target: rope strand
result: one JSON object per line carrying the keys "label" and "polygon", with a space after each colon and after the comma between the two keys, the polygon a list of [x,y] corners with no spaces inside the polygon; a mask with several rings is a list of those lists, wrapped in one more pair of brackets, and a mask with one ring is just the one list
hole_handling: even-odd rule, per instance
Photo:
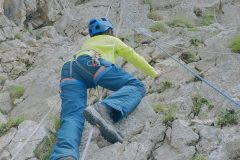
{"label": "rope strand", "polygon": [[[193,77],[196,77],[202,81],[217,92],[218,93],[224,97],[229,100],[234,104],[239,107],[240,107],[240,101],[236,101],[234,97],[229,94],[225,91],[221,89],[211,82],[200,76],[195,72],[188,66],[176,58],[174,57],[166,51],[161,47],[160,46],[159,44],[154,41],[154,44],[161,50],[177,63],[182,67],[192,74]],[[147,36],[151,38],[155,38],[153,36],[147,33],[142,30],[139,31],[143,34],[141,35],[143,35]]]}

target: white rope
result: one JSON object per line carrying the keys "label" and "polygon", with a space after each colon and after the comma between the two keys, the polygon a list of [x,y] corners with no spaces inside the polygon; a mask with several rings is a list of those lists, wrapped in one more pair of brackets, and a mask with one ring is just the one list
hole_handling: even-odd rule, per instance
{"label": "white rope", "polygon": [[[86,160],[85,159],[89,145],[93,134],[94,128],[92,128],[88,138],[86,146],[83,153],[82,160]],[[116,32],[116,36],[120,35],[119,34],[120,29],[122,24],[123,10],[121,10],[120,19],[120,21]],[[161,43],[163,43],[170,46],[177,48],[186,49],[187,49],[189,48],[181,47],[174,45],[164,42]],[[232,55],[232,53],[225,53],[215,52],[203,51],[201,52],[208,53],[212,53],[225,54]],[[113,0],[112,1],[112,3],[110,5],[106,14],[106,18],[107,17],[110,9],[113,2]],[[197,74],[195,74],[195,76],[199,76],[198,78],[202,79],[200,80],[206,80],[204,79]],[[103,94],[103,93],[102,94],[100,98],[101,101]],[[232,99],[229,99],[233,102],[236,102]],[[239,107],[239,103],[234,103],[237,104]],[[225,94],[224,96],[226,97]],[[146,36],[146,33],[145,34]]]}
{"label": "white rope", "polygon": [[32,137],[39,129],[42,125],[45,120],[48,116],[59,103],[61,101],[59,101],[54,105],[52,107],[46,114],[42,119],[38,125],[35,129],[26,140],[21,146],[21,142],[17,147],[17,148],[20,147],[16,152],[11,159],[12,160],[16,159],[18,155],[22,150],[25,146],[30,140]]}
{"label": "white rope", "polygon": [[110,10],[114,1],[115,0],[112,0],[109,6],[105,16],[108,17]]}
{"label": "white rope", "polygon": [[[165,53],[172,59],[189,72],[195,77],[199,78],[199,79],[210,87],[215,91],[227,99],[238,107],[240,107],[240,101],[236,100],[236,98],[231,95],[224,90],[223,90],[211,82],[200,76],[196,73],[187,65],[183,63],[176,58],[174,57],[166,51],[156,42],[156,38],[151,35],[144,30],[146,28],[138,28],[142,35],[145,35],[143,36],[151,38],[155,41],[153,43],[160,49]],[[181,47],[169,44],[165,42],[161,42],[161,43],[174,47],[179,48],[186,49],[188,48],[182,47]],[[205,52],[208,53],[220,53],[218,52]],[[134,27],[133,30],[135,30],[136,31]],[[231,54],[233,54],[232,52]],[[139,13],[139,10],[138,11]]]}
{"label": "white rope", "polygon": [[94,127],[92,127],[92,128],[89,135],[85,148],[83,152],[82,159],[83,160],[85,160],[89,146],[93,135],[94,129]]}

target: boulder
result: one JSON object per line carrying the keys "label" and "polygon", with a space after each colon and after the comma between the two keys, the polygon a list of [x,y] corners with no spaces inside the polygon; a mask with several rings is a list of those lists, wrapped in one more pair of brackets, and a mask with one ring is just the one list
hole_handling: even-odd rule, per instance
{"label": "boulder", "polygon": [[0,112],[0,125],[7,122],[7,120],[5,116]]}
{"label": "boulder", "polygon": [[18,130],[16,134],[9,145],[8,144],[7,149],[11,154],[13,157],[21,148],[22,150],[21,150],[17,157],[18,157],[19,160],[24,160],[35,156],[33,152],[37,146],[43,139],[46,135],[47,137],[47,132],[45,128],[41,127],[38,130],[29,140],[28,142],[23,149],[22,148],[24,143],[29,137],[36,128],[38,125],[37,123],[32,121],[26,120],[19,125]]}
{"label": "boulder", "polygon": [[[164,156],[164,159],[171,160],[177,160],[186,159],[190,160],[194,155],[196,151],[195,148],[195,146],[199,138],[199,137],[187,124],[187,123],[181,120],[175,120],[172,125],[172,129],[168,131],[166,135],[167,137],[167,142],[170,144],[165,144],[154,151],[154,158],[156,158],[158,160],[162,159]],[[170,152],[171,154],[168,153]]]}
{"label": "boulder", "polygon": [[172,131],[170,139],[171,143],[171,145],[179,149],[182,149],[182,147],[187,146],[191,146],[195,145],[199,138],[198,134],[195,133],[187,124],[187,123],[181,120],[175,120],[172,125]]}
{"label": "boulder", "polygon": [[[165,144],[156,149],[153,153],[154,160],[181,160],[185,159],[183,160],[190,160],[192,155],[192,153],[190,153],[190,156],[187,155],[189,154],[185,154],[185,155],[172,147],[170,146],[171,145]],[[192,147],[190,151],[189,149],[188,152],[193,152],[192,149],[193,149]]]}
{"label": "boulder", "polygon": [[24,22],[26,19],[26,8],[24,2],[24,0],[9,0],[4,2],[4,13],[9,19],[13,21],[18,25],[22,26]]}
{"label": "boulder", "polygon": [[5,150],[1,153],[0,158],[2,160],[7,160],[11,159],[11,157],[10,153],[6,150]]}
{"label": "boulder", "polygon": [[220,143],[222,137],[221,132],[221,130],[217,128],[209,126],[200,125],[196,127],[199,132],[200,140],[198,144],[197,145],[197,149],[200,154],[205,155],[209,155],[213,150],[217,149],[217,148]]}
{"label": "boulder", "polygon": [[9,132],[4,135],[0,137],[0,156],[2,153],[1,152],[7,147],[12,140],[16,134],[17,133],[17,129],[13,128],[12,129],[11,128]]}
{"label": "boulder", "polygon": [[8,92],[2,92],[4,93],[0,93],[0,109],[5,112],[7,112],[11,111],[12,107],[10,97]]}

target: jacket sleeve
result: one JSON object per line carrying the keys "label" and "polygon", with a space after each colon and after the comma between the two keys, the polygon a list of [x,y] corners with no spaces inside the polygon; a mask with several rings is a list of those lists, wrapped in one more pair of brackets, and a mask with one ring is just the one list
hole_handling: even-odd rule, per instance
{"label": "jacket sleeve", "polygon": [[155,78],[158,74],[154,68],[150,65],[148,63],[145,59],[134,51],[134,49],[133,49],[125,44],[125,43],[120,40],[121,39],[116,38],[115,46],[115,50],[117,54],[117,55],[122,57],[127,61],[134,65],[137,68],[147,75],[153,78]]}

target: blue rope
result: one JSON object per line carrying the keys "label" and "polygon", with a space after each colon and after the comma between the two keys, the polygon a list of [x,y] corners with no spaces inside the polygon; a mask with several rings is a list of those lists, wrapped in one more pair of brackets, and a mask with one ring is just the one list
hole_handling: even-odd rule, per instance
{"label": "blue rope", "polygon": [[[157,44],[154,40],[154,44],[161,50],[165,53],[172,59],[185,69],[191,73],[194,77],[196,77],[209,86],[213,89],[218,93],[224,97],[229,100],[233,103],[238,107],[240,107],[240,101],[233,100],[235,99],[229,94],[218,87],[211,82],[200,76],[185,64],[177,59],[177,58],[174,57],[166,51],[159,46],[159,44]],[[154,39],[155,41],[155,38],[151,35],[147,33],[143,30],[140,30],[140,32],[144,35]]]}

